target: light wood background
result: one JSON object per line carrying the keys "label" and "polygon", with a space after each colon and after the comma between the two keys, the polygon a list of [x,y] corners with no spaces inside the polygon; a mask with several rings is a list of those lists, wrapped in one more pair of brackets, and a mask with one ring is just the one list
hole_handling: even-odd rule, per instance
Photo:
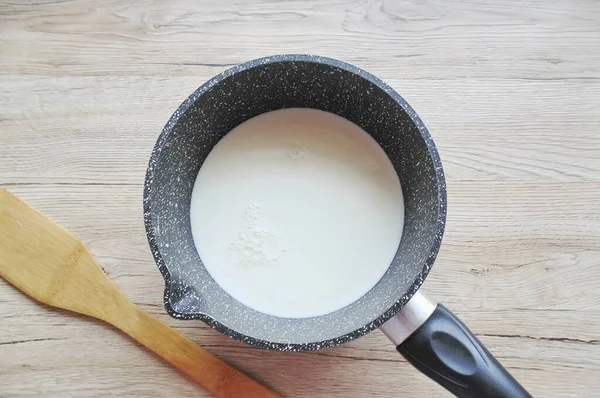
{"label": "light wood background", "polygon": [[[452,308],[536,397],[594,397],[600,394],[600,7],[598,0],[457,1],[317,1],[97,1],[3,0],[0,5],[0,183],[81,238],[120,288],[136,303],[220,356],[289,397],[448,397],[445,391],[410,367],[379,331],[339,348],[300,354],[267,352],[229,340],[200,323],[170,320],[161,304],[163,281],[151,258],[143,228],[141,199],[146,163],[158,133],[181,101],[208,78],[239,62],[276,53],[314,53],[349,61],[381,77],[401,93],[423,117],[437,143],[447,172],[449,199],[447,230],[438,261],[425,286],[427,292]],[[205,392],[119,332],[99,322],[37,304],[0,279],[0,396],[205,396]]]}

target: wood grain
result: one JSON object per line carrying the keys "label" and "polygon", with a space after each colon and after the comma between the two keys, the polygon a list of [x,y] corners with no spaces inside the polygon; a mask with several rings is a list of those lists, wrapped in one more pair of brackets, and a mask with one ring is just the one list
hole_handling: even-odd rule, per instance
{"label": "wood grain", "polygon": [[[179,103],[201,83],[229,66],[257,57],[277,53],[316,53],[346,60],[379,76],[401,93],[422,116],[438,145],[448,178],[449,210],[446,234],[436,266],[425,285],[427,292],[452,308],[536,397],[592,397],[600,392],[600,136],[600,5],[594,0],[458,1],[269,0],[233,1],[62,1],[0,2],[0,183],[70,230],[87,245],[117,286],[140,307],[178,329],[216,354],[289,397],[445,396],[449,394],[408,366],[379,331],[339,348],[302,354],[266,352],[231,341],[199,323],[176,321],[166,316],[162,307],[162,279],[152,261],[144,234],[141,208],[142,184],[147,160],[159,131]],[[0,280],[0,396],[203,396],[207,393],[125,337],[98,322],[41,306]]]}
{"label": "wood grain", "polygon": [[67,231],[4,189],[0,187],[0,277],[40,303],[102,320],[126,333],[216,396],[226,398],[236,398],[242,395],[256,398],[269,397],[274,398],[280,396],[240,372],[159,320],[142,310],[127,298],[115,285],[81,242]]}

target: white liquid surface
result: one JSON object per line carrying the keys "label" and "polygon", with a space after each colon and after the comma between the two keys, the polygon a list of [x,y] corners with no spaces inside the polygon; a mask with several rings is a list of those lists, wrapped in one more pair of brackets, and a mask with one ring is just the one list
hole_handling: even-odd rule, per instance
{"label": "white liquid surface", "polygon": [[335,311],[355,301],[368,292],[382,278],[397,250],[402,234],[404,211],[402,192],[396,172],[382,149],[366,132],[354,124],[334,114],[311,109],[294,108],[266,113],[246,121],[227,134],[215,147],[202,165],[194,186],[191,203],[191,227],[197,251],[210,274],[225,291],[242,303],[258,311],[275,316],[294,318],[318,316]]}

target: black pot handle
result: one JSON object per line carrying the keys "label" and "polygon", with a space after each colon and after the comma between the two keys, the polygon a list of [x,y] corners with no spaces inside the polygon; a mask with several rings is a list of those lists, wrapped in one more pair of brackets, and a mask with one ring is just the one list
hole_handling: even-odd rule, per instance
{"label": "black pot handle", "polygon": [[502,398],[519,398],[531,396],[508,372],[493,356],[463,323],[443,305],[438,304],[430,317],[397,347],[398,352],[402,355],[416,368],[458,397],[467,398],[483,398],[487,397]]}

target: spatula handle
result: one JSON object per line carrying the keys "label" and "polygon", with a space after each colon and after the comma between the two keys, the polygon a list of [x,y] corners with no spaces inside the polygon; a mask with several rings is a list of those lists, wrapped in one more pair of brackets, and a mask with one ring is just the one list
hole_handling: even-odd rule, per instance
{"label": "spatula handle", "polygon": [[277,393],[260,384],[213,355],[156,318],[134,306],[131,312],[131,317],[121,325],[115,325],[198,383],[219,397],[280,397]]}

